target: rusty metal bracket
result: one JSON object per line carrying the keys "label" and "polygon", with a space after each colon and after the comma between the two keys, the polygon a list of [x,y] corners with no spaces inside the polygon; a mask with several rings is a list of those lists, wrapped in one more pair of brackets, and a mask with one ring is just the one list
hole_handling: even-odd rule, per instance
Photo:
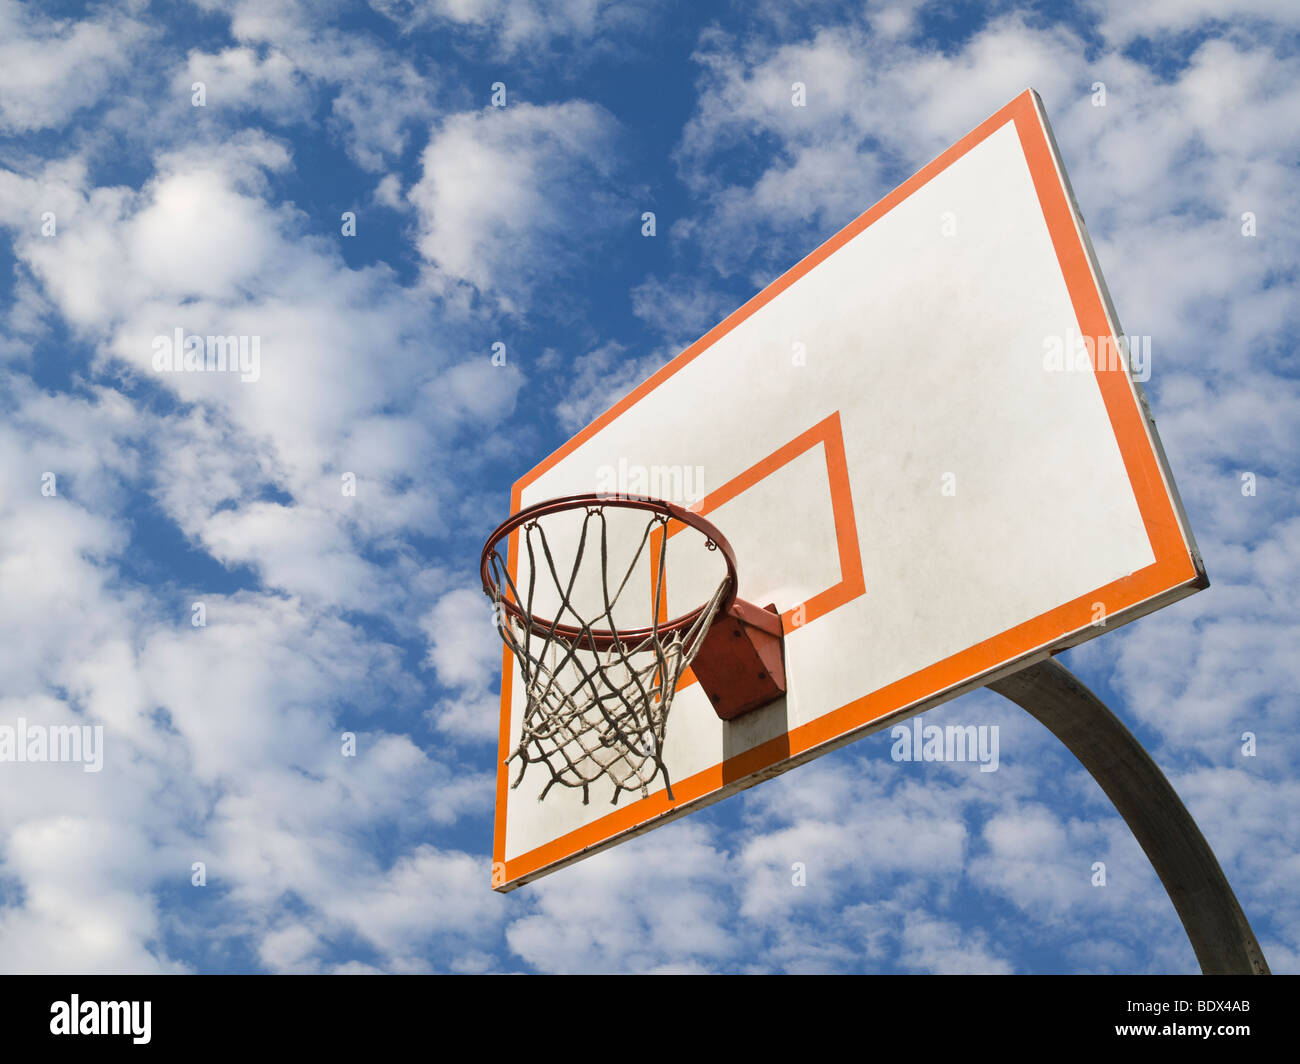
{"label": "rusty metal bracket", "polygon": [[731,720],[785,696],[786,688],[782,623],[774,604],[761,608],[738,598],[711,626],[692,665],[692,670],[720,719]]}

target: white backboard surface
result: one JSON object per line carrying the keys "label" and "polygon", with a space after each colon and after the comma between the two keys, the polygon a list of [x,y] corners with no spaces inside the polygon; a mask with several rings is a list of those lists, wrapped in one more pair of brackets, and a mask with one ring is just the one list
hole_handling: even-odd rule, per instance
{"label": "white backboard surface", "polygon": [[[675,799],[660,785],[643,798],[598,793],[584,807],[579,790],[556,787],[539,802],[546,766],[534,765],[516,790],[506,761],[518,741],[523,708],[517,665],[504,654],[493,886],[504,891],[718,799],[1191,593],[1207,582],[1142,395],[1120,355],[1114,316],[1036,93],[1025,92],[777,280],[521,479],[513,488],[513,510],[553,497],[617,487],[693,504],[727,535],[736,551],[743,599],[782,611],[788,697],[732,722],[720,721],[689,676],[674,701],[664,749]],[[669,600],[673,616],[699,602]]]}

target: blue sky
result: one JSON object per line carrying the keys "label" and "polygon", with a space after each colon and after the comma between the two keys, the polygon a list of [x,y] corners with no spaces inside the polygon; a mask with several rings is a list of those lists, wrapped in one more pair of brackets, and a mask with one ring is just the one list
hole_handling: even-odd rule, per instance
{"label": "blue sky", "polygon": [[[882,734],[508,896],[489,890],[499,649],[473,569],[483,537],[507,512],[511,482],[618,397],[977,123],[1032,84],[1042,95],[1126,331],[1152,337],[1151,401],[1213,587],[1064,656],[1146,743],[1212,843],[1275,971],[1300,971],[1297,636],[1300,632],[1296,259],[1300,83],[1297,9],[1275,0],[1057,4],[608,3],[591,0],[19,4],[0,3],[0,723],[103,725],[104,767],[0,763],[0,968],[11,971],[618,971],[1193,972],[1192,949],[1144,856],[1090,777],[1025,713],[982,691],[932,711],[927,721],[1000,725],[1001,767],[893,762]],[[154,371],[152,340],[174,331],[260,336],[261,379]],[[808,108],[788,107],[791,82],[808,83]],[[351,731],[358,756],[341,757],[339,735]]]}

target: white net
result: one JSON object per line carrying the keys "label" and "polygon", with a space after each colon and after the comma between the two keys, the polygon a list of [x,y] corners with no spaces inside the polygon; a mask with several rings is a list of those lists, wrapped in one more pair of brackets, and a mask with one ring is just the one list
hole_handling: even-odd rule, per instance
{"label": "white net", "polygon": [[[669,548],[668,517],[657,512],[637,511],[647,522],[634,551],[626,551],[629,539],[616,537],[624,556],[612,559],[608,515],[601,504],[586,504],[575,539],[564,536],[564,565],[558,566],[540,519],[525,522],[519,529],[522,594],[497,551],[490,556],[498,630],[519,663],[524,685],[525,709],[519,743],[508,760],[520,762],[512,787],[519,787],[530,764],[544,765],[548,773],[539,801],[557,784],[582,790],[584,804],[589,803],[591,786],[603,778],[612,782],[615,805],[623,791],[647,792],[659,775],[671,800],[671,782],[663,757],[667,721],[680,676],[694,658],[730,586],[726,576],[687,626],[666,631],[663,626]],[[628,598],[647,592],[640,577],[650,577],[647,623],[635,629],[631,638],[610,639],[607,634],[620,630],[614,619]],[[596,593],[578,606],[575,593],[584,575],[591,586],[591,551],[598,551],[599,561],[594,565]],[[540,622],[534,607],[540,601],[553,608]],[[505,597],[523,612],[522,618],[502,607]]]}

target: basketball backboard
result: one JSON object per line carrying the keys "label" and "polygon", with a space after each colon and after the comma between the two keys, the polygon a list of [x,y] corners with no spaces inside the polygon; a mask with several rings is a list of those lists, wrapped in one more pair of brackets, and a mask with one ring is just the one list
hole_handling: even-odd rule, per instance
{"label": "basketball backboard", "polygon": [[550,498],[586,492],[646,493],[689,506],[724,532],[734,548],[744,599],[777,607],[783,626],[787,696],[733,721],[719,720],[688,672],[679,684],[662,752],[673,775],[671,799],[661,782],[614,805],[560,787],[539,802],[542,774],[513,789],[507,761],[519,742],[523,702],[515,659],[504,652],[493,886],[507,891],[1190,594],[1208,583],[1120,331],[1037,94],[1019,96],[736,311],[514,484],[511,512]]}

